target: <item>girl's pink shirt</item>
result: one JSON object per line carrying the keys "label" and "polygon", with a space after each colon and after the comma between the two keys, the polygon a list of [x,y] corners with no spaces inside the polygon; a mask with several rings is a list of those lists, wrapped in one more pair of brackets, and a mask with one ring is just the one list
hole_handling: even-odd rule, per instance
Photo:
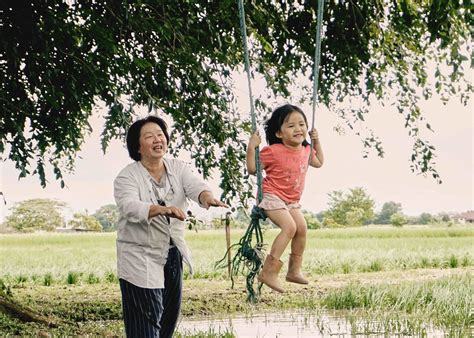
{"label": "girl's pink shirt", "polygon": [[[310,146],[302,147],[299,149],[292,149],[282,144],[273,144],[262,149],[260,153],[261,162],[266,175],[263,181],[263,192],[273,194],[277,196],[287,203],[292,203],[299,202],[304,189],[306,173],[308,169],[309,161]],[[315,155],[314,148],[311,156]]]}

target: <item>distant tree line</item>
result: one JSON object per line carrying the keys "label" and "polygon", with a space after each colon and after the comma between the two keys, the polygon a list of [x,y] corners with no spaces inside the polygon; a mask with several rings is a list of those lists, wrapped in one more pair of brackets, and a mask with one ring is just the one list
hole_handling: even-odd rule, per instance
{"label": "distant tree line", "polygon": [[[310,229],[316,229],[326,227],[350,227],[374,224],[390,224],[396,226],[402,226],[406,224],[419,224],[423,225],[436,223],[453,224],[450,216],[446,213],[440,213],[436,215],[424,212],[417,216],[408,216],[404,214],[400,203],[389,201],[384,203],[379,212],[375,212],[375,202],[367,192],[362,187],[350,188],[348,192],[338,191],[329,192],[328,209],[318,213],[302,210]],[[18,203],[13,206],[10,214],[0,226],[0,232],[18,232],[55,231],[62,229],[107,232],[116,231],[119,214],[116,205],[110,204],[102,206],[94,213],[90,215],[86,212],[74,213],[71,219],[66,220],[63,214],[67,203],[50,199],[30,199]],[[226,221],[225,217],[217,217],[208,222],[202,221],[193,216],[188,219],[188,229],[214,229],[223,228]],[[235,228],[246,228],[250,221],[249,211],[241,208],[232,212],[230,219],[231,226]],[[271,223],[267,219],[261,226],[272,227]]]}
{"label": "distant tree line", "polygon": [[94,214],[90,215],[86,212],[74,213],[69,221],[65,219],[63,212],[67,205],[64,202],[51,199],[30,199],[15,204],[11,209],[11,214],[6,217],[5,221],[1,224],[0,229],[3,232],[24,232],[47,231],[56,231],[59,229],[64,229],[90,231],[115,231],[117,226],[118,218],[118,211],[116,206],[112,204],[102,206]]}
{"label": "distant tree line", "polygon": [[309,228],[332,227],[349,227],[373,224],[390,224],[396,226],[402,226],[406,224],[418,224],[423,225],[437,223],[443,223],[450,224],[451,220],[450,216],[446,213],[442,212],[436,215],[424,212],[417,216],[409,216],[404,214],[401,203],[390,201],[384,203],[379,213],[375,212],[375,202],[363,188],[357,187],[351,189],[346,193],[339,191],[334,191],[329,194],[329,198],[328,209],[316,214],[308,211],[304,211],[305,216]]}

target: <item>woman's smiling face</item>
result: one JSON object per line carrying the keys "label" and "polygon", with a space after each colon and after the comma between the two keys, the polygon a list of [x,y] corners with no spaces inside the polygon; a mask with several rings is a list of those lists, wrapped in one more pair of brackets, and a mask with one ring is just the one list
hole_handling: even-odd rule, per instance
{"label": "woman's smiling face", "polygon": [[167,141],[166,137],[161,128],[158,124],[152,122],[148,122],[141,127],[140,134],[139,144],[140,143],[139,151],[142,160],[144,159],[150,161],[161,158],[163,157],[167,150]]}

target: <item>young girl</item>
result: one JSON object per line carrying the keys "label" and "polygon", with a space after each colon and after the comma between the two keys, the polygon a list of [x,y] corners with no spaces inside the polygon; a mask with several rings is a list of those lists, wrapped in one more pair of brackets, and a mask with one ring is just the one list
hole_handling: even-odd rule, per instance
{"label": "young girl", "polygon": [[[307,224],[301,211],[299,201],[303,191],[306,173],[309,165],[318,168],[323,165],[324,157],[317,131],[313,129],[309,133],[313,146],[312,150],[306,139],[308,128],[307,120],[302,110],[295,106],[287,104],[275,110],[265,125],[265,132],[268,145],[261,150],[260,155],[262,165],[266,175],[263,181],[263,199],[259,205],[274,224],[278,226],[281,230],[272,245],[270,253],[267,257],[258,278],[260,282],[279,292],[284,292],[278,274],[283,264],[280,258],[291,240],[291,251],[286,281],[302,284],[308,284],[308,280],[303,276],[301,270],[303,254],[306,242]],[[258,131],[250,137],[247,152],[247,169],[250,174],[256,174],[255,149],[260,145],[261,141]]]}

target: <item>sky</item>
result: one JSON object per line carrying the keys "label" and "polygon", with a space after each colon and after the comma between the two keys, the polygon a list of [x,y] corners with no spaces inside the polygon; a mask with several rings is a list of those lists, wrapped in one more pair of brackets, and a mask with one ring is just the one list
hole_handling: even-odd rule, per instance
{"label": "sky", "polygon": [[[436,149],[436,167],[443,183],[438,185],[432,177],[412,173],[410,167],[412,141],[404,127],[403,116],[397,113],[394,107],[373,106],[367,118],[367,123],[381,140],[385,151],[385,158],[379,158],[374,151],[370,153],[368,158],[363,158],[363,148],[360,140],[351,130],[342,135],[334,129],[342,123],[335,113],[323,108],[316,111],[316,124],[325,155],[325,163],[321,169],[310,168],[307,175],[305,190],[301,202],[303,208],[317,213],[328,208],[328,193],[337,190],[348,192],[350,188],[361,187],[375,200],[376,211],[380,211],[383,203],[390,201],[401,203],[403,212],[408,215],[415,216],[423,212],[435,214],[442,212],[462,212],[473,209],[474,172],[473,149],[473,105],[464,106],[454,97],[446,106],[436,97],[420,104],[426,120],[435,132],[428,132],[426,137]],[[106,154],[101,153],[100,135],[104,122],[104,111],[98,108],[90,121],[94,131],[87,138],[77,159],[74,173],[64,175],[67,188],[61,189],[59,182],[55,181],[51,170],[47,171],[48,185],[43,190],[37,177],[18,178],[18,173],[11,161],[0,162],[1,190],[5,196],[6,204],[0,203],[0,222],[7,216],[16,202],[36,198],[50,198],[65,201],[69,205],[65,213],[82,212],[94,213],[101,206],[113,203],[113,180],[121,169],[131,162],[124,144],[117,140],[111,142]],[[242,111],[249,110],[244,84],[237,88],[239,98],[238,109]],[[222,214],[223,210],[204,211],[194,205],[190,208],[200,217],[205,218]],[[210,182],[215,195],[220,195],[218,174]],[[303,109],[311,122],[311,105],[302,105]],[[282,101],[277,104],[287,103]]]}

